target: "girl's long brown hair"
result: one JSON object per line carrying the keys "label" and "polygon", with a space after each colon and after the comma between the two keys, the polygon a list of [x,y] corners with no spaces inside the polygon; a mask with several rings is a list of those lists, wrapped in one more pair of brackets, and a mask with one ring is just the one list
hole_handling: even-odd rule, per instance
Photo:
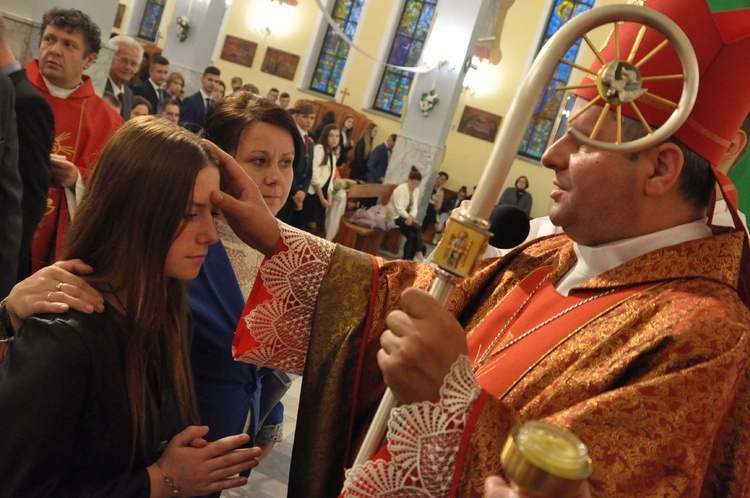
{"label": "girl's long brown hair", "polygon": [[374,122],[369,122],[366,126],[361,138],[364,142],[364,158],[367,159],[371,153],[373,149],[373,144],[374,140],[372,136],[372,130],[378,126]]}
{"label": "girl's long brown hair", "polygon": [[218,163],[214,152],[197,136],[163,119],[148,116],[131,119],[111,138],[99,157],[68,235],[64,259],[81,258],[96,270],[86,279],[99,290],[124,295],[125,373],[133,428],[132,465],[139,443],[147,459],[147,364],[157,345],[166,359],[175,393],[182,421],[186,425],[197,423],[198,418],[188,352],[185,283],[165,276],[166,257],[172,243],[182,226],[198,173],[209,163]]}

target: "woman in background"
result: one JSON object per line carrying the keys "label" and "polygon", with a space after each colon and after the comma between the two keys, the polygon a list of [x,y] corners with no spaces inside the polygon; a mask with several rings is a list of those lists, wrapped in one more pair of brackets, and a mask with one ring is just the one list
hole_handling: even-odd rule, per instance
{"label": "woman in background", "polygon": [[329,124],[323,130],[313,150],[313,169],[311,182],[308,190],[308,194],[305,198],[303,208],[305,215],[304,227],[308,231],[315,234],[322,234],[324,230],[326,210],[331,206],[334,174],[336,161],[334,151],[338,147],[340,134],[338,128],[335,124]]}
{"label": "woman in background", "polygon": [[316,141],[316,143],[320,143],[320,140],[323,129],[327,126],[331,124],[335,124],[335,119],[336,119],[334,111],[328,111],[322,116],[321,121],[314,133],[311,134]]}
{"label": "woman in background", "polygon": [[[9,496],[193,496],[244,485],[246,477],[230,477],[257,465],[260,449],[229,451],[250,441],[247,435],[232,436],[209,444],[204,438],[209,428],[192,426],[198,420],[188,350],[188,318],[184,284],[197,276],[210,245],[218,241],[209,194],[220,187],[215,153],[200,138],[165,120],[148,117],[131,119],[113,136],[102,152],[71,227],[64,257],[86,259],[96,270],[85,278],[104,298],[104,311],[94,315],[72,311],[59,315],[27,318],[22,328],[17,316],[10,314],[17,335],[0,370],[0,405],[13,408],[0,410],[0,423],[6,429],[0,447],[0,468],[14,470],[3,474],[3,492]],[[77,290],[59,281],[46,300],[53,301],[53,295]]]}
{"label": "woman in background", "polygon": [[133,99],[133,106],[131,112],[131,118],[150,115],[153,114],[151,104],[148,100],[141,96],[136,95]]}
{"label": "woman in background", "polygon": [[176,100],[181,103],[185,82],[183,75],[179,72],[171,72],[168,76],[165,85],[165,89],[167,93],[172,98]]}
{"label": "woman in background", "polygon": [[368,158],[374,147],[374,139],[379,129],[375,123],[371,122],[366,125],[362,135],[356,144],[354,152],[354,157],[350,167],[350,173],[349,178],[361,181],[365,181],[366,167]]}
{"label": "woman in background", "polygon": [[498,204],[501,205],[513,205],[518,207],[524,211],[529,218],[532,205],[532,195],[526,191],[528,187],[528,179],[524,175],[517,178],[514,187],[507,188],[503,193]]}
{"label": "woman in background", "polygon": [[424,255],[425,247],[422,241],[422,230],[416,218],[418,212],[420,193],[419,186],[423,177],[416,167],[412,166],[406,182],[401,184],[395,188],[388,204],[389,211],[396,214],[395,222],[405,239],[403,254],[404,260],[424,261]]}
{"label": "woman in background", "polygon": [[352,135],[354,124],[354,117],[350,115],[345,115],[343,119],[341,120],[339,128],[340,133],[339,156],[336,164],[340,167],[345,165],[348,159],[349,152],[353,147]]}

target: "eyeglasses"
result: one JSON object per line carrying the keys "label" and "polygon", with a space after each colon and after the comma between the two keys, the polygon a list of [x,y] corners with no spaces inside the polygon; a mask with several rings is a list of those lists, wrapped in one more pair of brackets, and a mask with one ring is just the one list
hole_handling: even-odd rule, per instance
{"label": "eyeglasses", "polygon": [[128,58],[119,56],[113,56],[113,59],[116,60],[122,64],[127,65],[128,65],[132,68],[138,68],[140,65],[140,63],[135,61],[129,60]]}

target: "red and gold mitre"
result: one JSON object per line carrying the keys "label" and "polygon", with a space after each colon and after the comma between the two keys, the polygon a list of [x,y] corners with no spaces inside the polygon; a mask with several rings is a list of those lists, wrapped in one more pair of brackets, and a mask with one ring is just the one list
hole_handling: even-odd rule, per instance
{"label": "red and gold mitre", "polygon": [[[688,120],[673,136],[714,165],[721,160],[735,134],[750,110],[750,92],[747,85],[750,80],[750,0],[648,0],[644,8],[650,8],[667,16],[683,30],[693,46],[698,61],[700,84],[696,101]],[[649,27],[639,40],[640,23],[624,23],[619,29],[618,44],[612,36],[601,53],[604,61],[631,59],[644,80],[642,86],[649,91],[637,99],[636,105],[650,126],[658,127],[665,123],[675,108],[666,101],[679,102],[683,89],[682,78],[649,79],[650,76],[676,75],[684,73],[676,50],[669,44],[658,50],[665,37]],[[597,89],[589,87],[578,90],[577,95],[592,101],[598,96]],[[623,104],[622,113],[638,120],[635,107]],[[592,71],[600,72],[602,64],[598,58],[591,66]],[[637,49],[632,57],[630,51],[635,44]],[[614,53],[617,44],[620,54]]]}

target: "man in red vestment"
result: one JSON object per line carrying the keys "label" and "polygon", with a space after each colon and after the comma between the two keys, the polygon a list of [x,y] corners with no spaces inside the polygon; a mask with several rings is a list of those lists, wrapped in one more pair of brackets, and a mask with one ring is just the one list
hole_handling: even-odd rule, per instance
{"label": "man in red vestment", "polygon": [[53,8],[44,14],[39,57],[28,64],[26,68],[29,80],[49,102],[55,119],[55,137],[52,153],[52,180],[50,184],[46,210],[32,243],[32,271],[36,271],[42,267],[55,261],[63,246],[70,218],[74,213],[76,198],[81,193],[100,151],[111,136],[123,123],[122,118],[96,94],[90,78],[82,74],[95,60],[101,45],[99,28],[88,16],[79,10]]}

